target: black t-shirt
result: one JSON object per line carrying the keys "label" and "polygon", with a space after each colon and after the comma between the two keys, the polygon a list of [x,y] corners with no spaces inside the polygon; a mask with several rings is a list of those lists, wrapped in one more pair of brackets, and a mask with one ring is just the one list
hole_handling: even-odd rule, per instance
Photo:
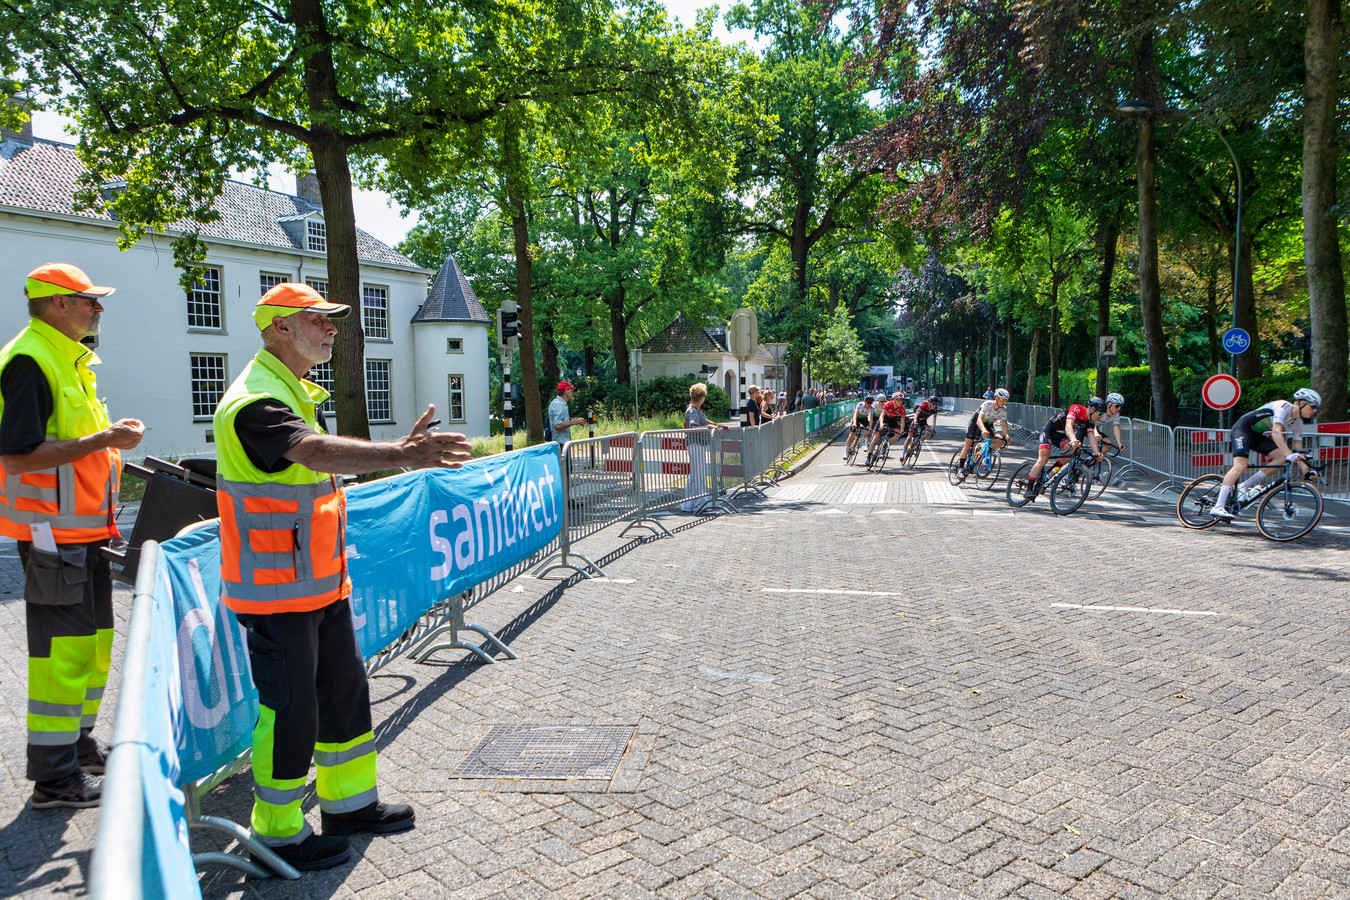
{"label": "black t-shirt", "polygon": [[758,402],[752,398],[747,398],[746,407],[747,417],[752,424],[757,424],[760,422],[761,412]]}
{"label": "black t-shirt", "polygon": [[260,399],[243,407],[235,417],[235,430],[250,463],[265,473],[274,474],[282,471],[293,463],[285,458],[285,454],[307,436],[317,433],[327,433],[326,423],[322,409],[315,410],[319,432],[313,429],[298,415],[281,401],[272,399]]}
{"label": "black t-shirt", "polygon": [[46,376],[33,358],[26,355],[19,355],[12,358],[0,375],[0,393],[4,399],[4,410],[0,420],[0,455],[25,455],[32,452],[46,440],[46,425],[54,411],[54,398]]}

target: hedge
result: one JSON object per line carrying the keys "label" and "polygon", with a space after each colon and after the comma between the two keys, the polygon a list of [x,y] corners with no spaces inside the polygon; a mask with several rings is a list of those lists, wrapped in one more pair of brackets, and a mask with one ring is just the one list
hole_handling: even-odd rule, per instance
{"label": "hedge", "polygon": [[[634,413],[634,392],[631,386],[596,376],[579,376],[569,380],[577,390],[570,407],[574,417],[592,409],[602,418],[632,420]],[[689,388],[699,379],[674,376],[663,376],[642,381],[640,385],[640,412],[642,416],[672,413],[682,415],[689,403]],[[731,406],[724,390],[715,384],[705,382],[709,393],[702,408],[705,414],[713,421],[724,421],[727,417]],[[550,391],[545,407],[555,394]]]}

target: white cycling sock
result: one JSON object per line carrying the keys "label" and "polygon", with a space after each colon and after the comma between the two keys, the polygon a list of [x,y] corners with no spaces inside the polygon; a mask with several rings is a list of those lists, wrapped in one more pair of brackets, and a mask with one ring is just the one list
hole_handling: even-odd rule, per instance
{"label": "white cycling sock", "polygon": [[1222,485],[1216,499],[1214,508],[1222,510],[1226,508],[1228,500],[1233,487],[1226,485]]}
{"label": "white cycling sock", "polygon": [[1255,474],[1243,481],[1239,486],[1244,489],[1248,489],[1264,481],[1266,477],[1264,470],[1258,470]]}

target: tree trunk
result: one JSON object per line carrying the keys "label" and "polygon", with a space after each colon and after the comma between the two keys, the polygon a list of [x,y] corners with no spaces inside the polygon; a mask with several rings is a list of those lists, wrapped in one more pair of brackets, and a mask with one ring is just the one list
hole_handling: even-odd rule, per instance
{"label": "tree trunk", "polygon": [[540,331],[541,341],[541,362],[544,384],[556,384],[560,379],[561,375],[557,345],[554,341],[551,324],[547,320],[541,323]]}
{"label": "tree trunk", "polygon": [[1060,405],[1059,372],[1059,346],[1060,342],[1058,296],[1059,286],[1057,282],[1052,283],[1050,335],[1050,406],[1058,408]]}
{"label": "tree trunk", "polygon": [[633,384],[630,366],[629,350],[626,339],[626,319],[625,314],[626,292],[621,280],[617,287],[615,296],[609,305],[612,350],[616,367],[616,380],[621,384]]}
{"label": "tree trunk", "polygon": [[1041,329],[1033,329],[1031,346],[1029,350],[1027,379],[1026,383],[1025,400],[1025,405],[1035,405],[1035,381],[1038,353],[1040,341]]}
{"label": "tree trunk", "polygon": [[[1252,264],[1252,242],[1250,230],[1244,229],[1241,236],[1240,261],[1236,291],[1236,326],[1243,329],[1250,335],[1252,343],[1247,351],[1235,357],[1236,375],[1240,381],[1258,377],[1264,373],[1258,342],[1258,325]],[[1228,247],[1230,269],[1234,258],[1234,248],[1230,239]]]}
{"label": "tree trunk", "polygon": [[291,18],[302,41],[316,48],[303,58],[306,98],[312,122],[310,147],[327,225],[327,270],[329,299],[352,306],[352,313],[342,322],[334,341],[332,364],[337,425],[342,435],[366,439],[370,436],[365,387],[364,335],[362,328],[360,269],[351,178],[346,141],[335,128],[324,123],[327,116],[337,114],[339,95],[335,65],[326,43],[330,36],[321,0],[294,0],[290,7]]}
{"label": "tree trunk", "polygon": [[[1155,177],[1156,151],[1153,121],[1148,116],[1140,117],[1136,164],[1138,188],[1139,280],[1139,297],[1141,316],[1146,342],[1152,392],[1157,415],[1162,423],[1174,427],[1178,422],[1178,412],[1174,393],[1163,320],[1158,257],[1158,224]],[[1156,104],[1158,100],[1156,62],[1154,52],[1154,32],[1150,29],[1145,29],[1136,48],[1136,94],[1144,101]]]}
{"label": "tree trunk", "polygon": [[1014,349],[1015,327],[1010,317],[1005,323],[1005,351],[1006,356],[1004,381],[1003,386],[1011,395],[1015,374]]}
{"label": "tree trunk", "polygon": [[1338,123],[1336,119],[1338,64],[1342,50],[1343,32],[1340,0],[1309,0],[1306,14],[1303,175],[1302,194],[1306,276],[1310,298],[1310,318],[1312,353],[1312,386],[1322,395],[1321,421],[1339,421],[1347,419],[1347,319],[1344,272],[1337,235],[1338,217],[1334,210],[1337,201]]}
{"label": "tree trunk", "polygon": [[595,351],[590,345],[583,348],[583,369],[586,376],[590,377],[594,377],[595,373],[595,360],[596,356]]}
{"label": "tree trunk", "polygon": [[1206,321],[1210,361],[1209,372],[1218,374],[1221,370],[1221,357],[1218,327],[1219,308],[1218,299],[1218,271],[1217,258],[1213,253],[1208,256]]}
{"label": "tree trunk", "polygon": [[[1097,311],[1097,334],[1098,338],[1110,335],[1110,301],[1112,281],[1115,269],[1120,228],[1119,222],[1113,215],[1101,223],[1099,232],[1100,238],[1099,245],[1102,262],[1102,266],[1098,281],[1096,301]],[[1095,389],[1096,395],[1104,398],[1109,391],[1109,359],[1098,355]]]}
{"label": "tree trunk", "polygon": [[986,382],[988,386],[992,388],[996,383],[995,360],[994,345],[996,330],[992,324],[986,336]]}

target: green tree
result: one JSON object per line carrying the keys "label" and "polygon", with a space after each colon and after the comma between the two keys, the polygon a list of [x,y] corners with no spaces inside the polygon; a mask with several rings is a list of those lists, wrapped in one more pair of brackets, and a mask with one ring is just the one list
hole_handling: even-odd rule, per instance
{"label": "green tree", "polygon": [[847,309],[841,306],[837,308],[821,330],[814,334],[811,351],[811,362],[813,376],[824,383],[843,388],[855,385],[867,371],[868,367],[859,336],[851,324]]}

